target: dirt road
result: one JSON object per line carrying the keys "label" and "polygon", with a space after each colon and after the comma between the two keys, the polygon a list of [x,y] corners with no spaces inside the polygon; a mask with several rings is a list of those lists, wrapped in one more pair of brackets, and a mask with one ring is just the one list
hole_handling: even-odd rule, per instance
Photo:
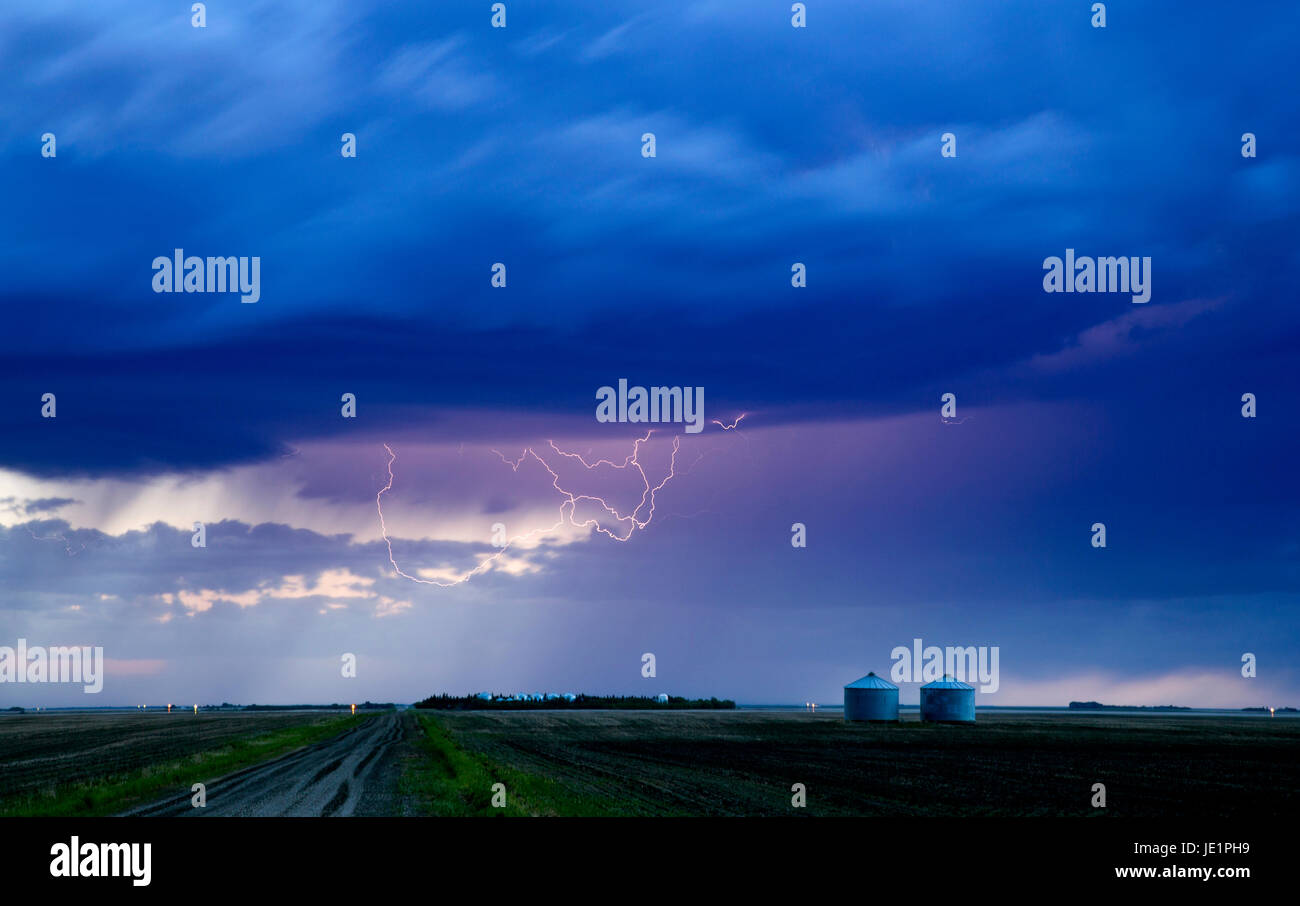
{"label": "dirt road", "polygon": [[398,780],[397,751],[409,729],[409,721],[404,714],[389,711],[334,738],[206,783],[206,807],[194,807],[190,791],[122,813],[127,816],[163,816],[180,817],[243,816],[330,817],[401,814]]}

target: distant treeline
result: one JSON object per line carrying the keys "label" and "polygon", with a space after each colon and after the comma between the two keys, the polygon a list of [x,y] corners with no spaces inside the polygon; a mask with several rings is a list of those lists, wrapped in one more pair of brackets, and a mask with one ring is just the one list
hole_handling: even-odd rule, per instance
{"label": "distant treeline", "polygon": [[[223,707],[237,708],[241,710],[251,711],[304,710],[337,710],[342,709],[346,710],[351,708],[350,704],[336,704],[323,705],[309,705],[305,704],[295,705],[262,705],[252,704],[240,707],[223,704]],[[396,707],[394,703],[378,703],[367,701],[356,705],[357,710],[390,710]]]}
{"label": "distant treeline", "polygon": [[691,699],[669,696],[667,702],[662,702],[653,697],[639,696],[608,696],[578,695],[571,701],[563,697],[549,700],[488,700],[471,695],[457,696],[444,694],[428,697],[413,706],[419,709],[461,710],[565,710],[588,709],[651,709],[662,710],[685,709],[735,709],[735,701],[714,698],[704,699]]}
{"label": "distant treeline", "polygon": [[1076,701],[1070,701],[1068,708],[1076,710],[1140,710],[1175,711],[1194,710],[1190,707],[1169,705],[1161,706],[1125,706],[1105,705],[1095,701],[1082,702]]}
{"label": "distant treeline", "polygon": [[[1069,708],[1075,710],[1142,710],[1165,711],[1188,711],[1196,709],[1184,706],[1124,706],[1106,705],[1093,701],[1084,702],[1070,701]],[[1291,707],[1281,707],[1274,709],[1266,707],[1246,707],[1239,710],[1250,712],[1268,712],[1272,710],[1277,712],[1294,713],[1298,709]]]}

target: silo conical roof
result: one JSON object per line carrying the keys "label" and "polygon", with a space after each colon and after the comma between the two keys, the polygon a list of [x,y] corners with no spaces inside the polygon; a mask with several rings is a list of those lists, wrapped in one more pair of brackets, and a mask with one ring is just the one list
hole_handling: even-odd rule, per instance
{"label": "silo conical roof", "polygon": [[945,689],[968,690],[974,690],[974,686],[956,680],[950,675],[946,675],[940,680],[934,681],[921,687],[924,689]]}
{"label": "silo conical roof", "polygon": [[877,676],[874,672],[870,672],[869,674],[845,686],[846,689],[852,688],[857,689],[897,689],[898,687],[891,683]]}

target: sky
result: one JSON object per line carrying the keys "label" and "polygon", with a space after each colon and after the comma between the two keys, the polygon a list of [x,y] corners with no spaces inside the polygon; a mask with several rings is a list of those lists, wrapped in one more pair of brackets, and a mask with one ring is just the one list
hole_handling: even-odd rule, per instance
{"label": "sky", "polygon": [[[489,3],[208,2],[202,29],[183,3],[10,0],[0,10],[0,542],[0,644],[102,646],[105,688],[0,683],[0,707],[154,703],[414,701],[434,693],[539,691],[716,696],[748,703],[840,702],[843,684],[890,669],[896,646],[997,646],[1000,682],[978,705],[1063,705],[1071,700],[1215,707],[1300,706],[1300,490],[1296,431],[1300,162],[1295,4],[1110,3],[1104,29],[1079,2],[808,2],[806,28],[792,28],[790,3],[507,2],[506,27],[492,28]],[[253,305],[230,293],[154,293],[152,261],[177,249],[196,256],[258,256],[262,295]],[[705,430],[597,421],[596,393],[618,383],[703,388]],[[1065,254],[1151,258],[1151,301],[1136,305],[1126,293],[1045,293],[1044,261]]]}

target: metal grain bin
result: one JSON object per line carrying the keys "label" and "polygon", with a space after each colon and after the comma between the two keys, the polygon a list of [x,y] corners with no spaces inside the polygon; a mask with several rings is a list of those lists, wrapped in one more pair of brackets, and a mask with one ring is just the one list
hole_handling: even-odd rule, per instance
{"label": "metal grain bin", "polygon": [[898,687],[872,673],[844,687],[844,716],[846,721],[898,721]]}
{"label": "metal grain bin", "polygon": [[920,713],[922,721],[955,722],[975,722],[975,688],[946,674],[943,679],[922,686],[920,690]]}

